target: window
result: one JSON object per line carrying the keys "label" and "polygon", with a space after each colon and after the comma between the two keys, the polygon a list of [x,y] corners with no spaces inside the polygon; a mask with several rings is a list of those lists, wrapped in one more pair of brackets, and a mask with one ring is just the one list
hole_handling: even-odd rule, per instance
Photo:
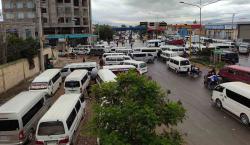
{"label": "window", "polygon": [[57,3],[63,3],[63,0],[57,0]]}
{"label": "window", "polygon": [[43,17],[42,20],[43,23],[47,23],[47,18]]}
{"label": "window", "polygon": [[142,52],[156,52],[156,50],[154,49],[142,49]]}
{"label": "window", "polygon": [[237,102],[249,108],[250,108],[250,99],[247,98],[241,95],[227,89],[226,92],[227,97],[228,97]]}
{"label": "window", "polygon": [[35,14],[32,12],[28,12],[26,13],[27,17],[28,18],[35,18]]}
{"label": "window", "polygon": [[79,0],[74,0],[74,6],[79,6]]}
{"label": "window", "polygon": [[64,68],[60,71],[63,72],[68,72],[68,68]]}
{"label": "window", "polygon": [[215,89],[215,91],[222,92],[223,92],[224,88],[225,87],[219,86],[218,85]]}
{"label": "window", "polygon": [[190,65],[190,62],[187,60],[183,61],[181,61],[180,64],[181,66]]}
{"label": "window", "polygon": [[17,12],[17,18],[19,19],[23,19],[24,17],[24,13],[23,12],[19,12],[18,14]]}
{"label": "window", "polygon": [[17,2],[16,4],[17,8],[23,8],[23,2]]}
{"label": "window", "polygon": [[134,54],[134,57],[146,57],[146,54]]}
{"label": "window", "polygon": [[65,3],[71,3],[71,0],[64,0]]}
{"label": "window", "polygon": [[31,30],[29,29],[25,29],[26,37],[27,38],[28,38],[32,37]]}
{"label": "window", "polygon": [[18,120],[0,120],[0,131],[12,131],[19,130],[19,125]]}
{"label": "window", "polygon": [[173,60],[173,63],[177,65],[179,65],[179,61]]}
{"label": "window", "polygon": [[79,112],[80,108],[81,108],[81,104],[80,101],[77,101],[77,104],[75,106],[77,112]]}
{"label": "window", "polygon": [[71,7],[65,7],[65,14],[70,14],[71,12]]}
{"label": "window", "polygon": [[76,88],[80,87],[80,85],[79,81],[69,81],[65,82],[65,87],[68,88]]}
{"label": "window", "polygon": [[27,8],[34,8],[34,3],[31,1],[30,1],[26,3]]}
{"label": "window", "polygon": [[58,23],[64,23],[64,19],[65,18],[61,17],[58,19]]}
{"label": "window", "polygon": [[88,78],[88,76],[87,73],[81,81],[82,86],[86,81]]}
{"label": "window", "polygon": [[75,8],[74,11],[74,15],[79,15],[80,13],[79,8]]}
{"label": "window", "polygon": [[71,113],[67,119],[66,123],[69,130],[70,130],[71,127],[76,117],[76,113],[74,108]]}
{"label": "window", "polygon": [[47,13],[47,12],[46,8],[41,8],[41,13]]}
{"label": "window", "polygon": [[236,71],[231,69],[228,69],[228,73],[235,75],[236,73]]}
{"label": "window", "polygon": [[43,122],[39,125],[38,130],[38,135],[45,136],[56,135],[60,135],[65,133],[65,131],[63,123],[59,121],[56,121],[52,122]]}
{"label": "window", "polygon": [[59,74],[58,72],[56,76],[52,78],[52,82],[55,83],[61,76],[60,71]]}
{"label": "window", "polygon": [[22,118],[23,126],[25,126],[36,114],[43,106],[44,102],[44,98],[42,98],[39,102],[34,105]]}
{"label": "window", "polygon": [[6,18],[7,19],[14,19],[14,14],[12,13],[7,13],[5,14]]}

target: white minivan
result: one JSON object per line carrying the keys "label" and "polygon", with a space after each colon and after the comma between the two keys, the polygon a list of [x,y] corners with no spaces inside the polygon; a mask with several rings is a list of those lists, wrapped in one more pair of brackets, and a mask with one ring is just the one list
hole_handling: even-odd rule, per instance
{"label": "white minivan", "polygon": [[229,111],[241,119],[241,122],[245,125],[249,125],[250,109],[250,85],[240,82],[228,82],[230,83],[226,83],[218,85],[213,92],[212,96],[212,100],[218,108],[223,108]]}
{"label": "white minivan", "polygon": [[60,84],[62,83],[62,79],[60,69],[50,69],[46,70],[34,79],[31,84],[29,88],[30,91],[44,91],[48,94],[51,95],[55,94],[58,89],[60,88]]}
{"label": "white minivan", "polygon": [[244,54],[248,54],[249,53],[250,45],[248,44],[241,44],[239,47],[239,53]]}
{"label": "white minivan", "polygon": [[65,92],[66,94],[71,93],[80,93],[80,94],[84,93],[84,90],[85,92],[88,86],[90,81],[90,77],[88,75],[88,71],[86,70],[76,70],[71,73],[71,74],[66,77],[64,85]]}
{"label": "white minivan", "polygon": [[96,78],[96,82],[100,85],[101,83],[116,82],[116,80],[115,80],[117,76],[110,70],[108,69],[103,69],[99,70]]}
{"label": "white minivan", "polygon": [[126,55],[123,53],[104,53],[102,57],[102,58],[104,61],[106,57],[109,56],[113,56],[122,55]]}
{"label": "white minivan", "polygon": [[89,71],[89,73],[93,73],[93,69],[96,68],[94,69],[98,69],[98,66],[96,62],[86,62],[82,63],[74,63],[66,65],[61,71],[62,77],[63,78],[67,77],[69,74],[75,70],[82,70],[84,69]]}
{"label": "white minivan", "polygon": [[114,56],[107,56],[105,59],[105,65],[118,65],[123,64],[121,63],[125,60],[131,60],[133,59],[129,56],[125,55],[118,55]]}
{"label": "white minivan", "polygon": [[133,60],[139,61],[143,61],[147,63],[151,63],[149,62],[153,63],[155,59],[154,55],[150,54],[152,53],[140,52],[136,52],[129,54]]}
{"label": "white minivan", "polygon": [[24,143],[34,140],[33,135],[35,132],[36,127],[39,120],[46,112],[51,104],[51,98],[44,92],[37,92],[25,91],[27,92],[22,92],[4,104],[0,107],[0,144],[8,145],[21,144],[26,144]]}
{"label": "white minivan", "polygon": [[176,56],[178,57],[173,57],[169,59],[170,60],[166,62],[168,63],[166,63],[168,68],[172,69],[177,73],[182,72],[186,72],[186,74],[189,70],[190,72],[191,66],[190,61],[187,59],[182,57]]}
{"label": "white minivan", "polygon": [[178,56],[178,53],[177,52],[167,51],[162,51],[161,55],[160,53],[160,57],[161,57],[163,61],[168,61],[170,58]]}
{"label": "white minivan", "polygon": [[122,63],[125,65],[131,65],[135,66],[137,70],[139,73],[139,74],[143,75],[141,74],[147,73],[148,69],[147,71],[147,64],[145,62],[141,61],[129,60],[127,60]]}
{"label": "white minivan", "polygon": [[57,145],[61,144],[66,145],[75,144],[77,130],[84,115],[84,107],[86,107],[82,105],[80,97],[83,96],[80,94],[65,94],[60,97],[40,120],[37,126],[36,135],[36,144],[49,145]]}

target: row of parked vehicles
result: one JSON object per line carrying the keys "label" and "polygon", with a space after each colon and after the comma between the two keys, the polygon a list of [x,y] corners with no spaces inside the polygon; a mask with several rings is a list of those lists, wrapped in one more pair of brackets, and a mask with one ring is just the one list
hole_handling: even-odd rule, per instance
{"label": "row of parked vehicles", "polygon": [[[75,63],[67,65],[61,69],[48,69],[35,78],[30,85],[29,91],[22,92],[11,99],[1,106],[0,107],[0,144],[25,144],[25,143],[33,140],[35,135],[36,140],[36,144],[41,145],[74,144],[76,137],[76,133],[85,114],[86,103],[85,99],[88,95],[88,89],[91,79],[96,81],[99,84],[105,82],[115,81],[116,74],[129,71],[131,69],[137,69],[139,74],[143,74],[147,72],[147,67],[146,63],[133,60],[126,60],[123,65],[117,65],[103,66],[103,69],[98,69],[100,68],[96,62]],[[63,83],[65,95],[60,96],[53,104],[53,96]],[[108,103],[104,101],[103,104]]]}

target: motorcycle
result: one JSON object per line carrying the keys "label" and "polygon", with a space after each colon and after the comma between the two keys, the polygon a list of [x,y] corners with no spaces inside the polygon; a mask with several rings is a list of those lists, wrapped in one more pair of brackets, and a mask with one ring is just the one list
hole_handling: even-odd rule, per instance
{"label": "motorcycle", "polygon": [[219,75],[214,75],[210,76],[206,75],[204,77],[204,86],[209,89],[212,90],[214,90],[217,85],[219,85],[222,79],[221,78]]}
{"label": "motorcycle", "polygon": [[191,69],[191,72],[190,70],[188,74],[190,75],[188,76],[194,77],[198,77],[202,75],[202,71],[197,67],[195,67]]}

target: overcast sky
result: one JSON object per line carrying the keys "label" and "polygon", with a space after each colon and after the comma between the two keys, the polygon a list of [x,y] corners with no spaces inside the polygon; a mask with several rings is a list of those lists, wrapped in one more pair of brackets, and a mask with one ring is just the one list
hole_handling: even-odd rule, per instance
{"label": "overcast sky", "polygon": [[[168,23],[189,23],[195,20],[199,21],[199,10],[198,8],[182,4],[179,3],[179,0],[92,0],[92,9],[93,23],[102,23],[114,25],[119,25],[123,24],[130,25],[138,25],[140,21],[165,21]],[[250,6],[250,0],[222,0],[218,2],[207,6],[202,9],[203,23],[228,22],[232,21],[232,13],[236,13],[235,17],[235,21],[250,21],[250,12],[249,14]],[[184,2],[198,4],[200,0],[183,0]],[[202,0],[202,4],[206,4],[217,0]],[[0,10],[2,5],[0,0]]]}
{"label": "overcast sky", "polygon": [[[186,23],[191,22],[195,20],[199,21],[199,10],[198,8],[182,4],[180,4],[178,0],[92,0],[92,14],[94,23],[106,23],[114,25],[126,24],[127,25],[138,25],[140,21],[165,21],[169,23]],[[250,21],[250,12],[249,14],[250,6],[250,0],[223,0],[216,3],[207,6],[202,9],[202,15],[204,23],[224,22],[228,22],[232,21],[232,13],[237,13],[235,17],[235,21]],[[182,0],[185,2],[190,3],[194,3],[198,4],[200,0]],[[202,3],[205,4],[215,0],[202,0]]]}

